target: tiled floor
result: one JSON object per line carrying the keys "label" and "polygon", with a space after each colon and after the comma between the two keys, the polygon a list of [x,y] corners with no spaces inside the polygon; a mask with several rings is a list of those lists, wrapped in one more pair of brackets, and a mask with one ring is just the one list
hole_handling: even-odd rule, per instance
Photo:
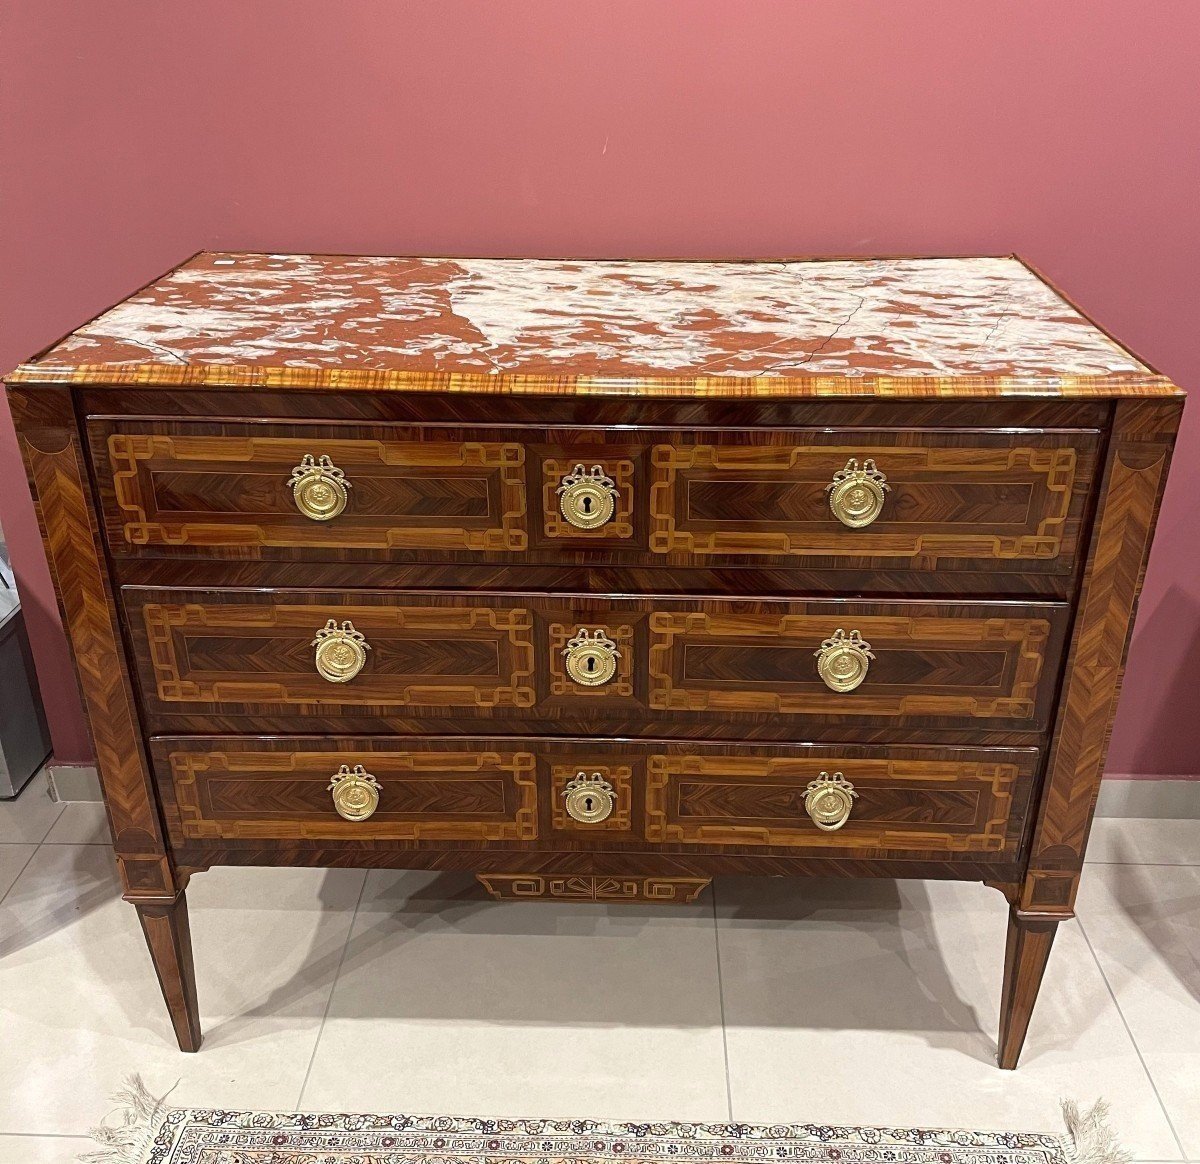
{"label": "tiled floor", "polygon": [[1119,1133],[1139,1161],[1200,1161],[1200,821],[1099,821],[1076,921],[1062,927],[1020,1070],[1000,1073],[992,1061],[1005,928],[1003,899],[991,889],[965,884],[724,879],[695,907],[610,907],[481,901],[471,877],[387,872],[222,869],[198,876],[189,891],[206,1046],[195,1057],[176,1053],[133,910],[120,900],[98,805],[51,805],[41,784],[0,809],[0,1161],[11,1164],[72,1161],[124,1076],[135,1071],[182,1103],[252,1107],[764,1121],[815,1120],[1059,1130],[1058,1099],[1108,1097]]}

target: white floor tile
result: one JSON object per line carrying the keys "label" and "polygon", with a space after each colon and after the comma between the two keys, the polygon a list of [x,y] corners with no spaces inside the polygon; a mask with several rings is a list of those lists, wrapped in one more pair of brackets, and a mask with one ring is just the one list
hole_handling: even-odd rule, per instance
{"label": "white floor tile", "polygon": [[100,844],[111,845],[111,835],[103,803],[94,802],[71,802],[62,806],[63,810],[47,834],[44,843],[51,844]]}
{"label": "white floor tile", "polygon": [[32,844],[23,844],[9,843],[0,845],[0,901],[4,898],[38,847]]}
{"label": "white floor tile", "polygon": [[6,1047],[19,1047],[21,1053],[0,1055],[0,1132],[81,1135],[111,1107],[107,1098],[131,1072],[141,1073],[152,1090],[166,1090],[179,1079],[180,1102],[288,1109],[296,1104],[363,879],[359,871],[221,869],[195,877],[189,894],[205,1045],[199,1055],[182,1055],[176,1048],[134,909],[120,900],[111,854],[105,846],[41,846],[0,907],[0,1023]]}
{"label": "white floor tile", "polygon": [[98,1150],[98,1145],[88,1138],[65,1136],[19,1136],[0,1135],[0,1158],[7,1164],[76,1164],[80,1154]]}
{"label": "white floor tile", "polygon": [[1140,863],[1178,865],[1200,865],[1200,820],[1185,820],[1142,818],[1095,818],[1087,852],[1088,863]]}
{"label": "white floor tile", "polygon": [[734,1117],[753,1122],[804,1120],[1060,1131],[1059,1098],[1109,1098],[1120,1135],[1137,1159],[1179,1160],[1182,1156],[1149,1080],[1078,925],[1062,924],[1019,1070],[1002,1073],[994,1063],[1007,908],[1000,894],[979,885],[937,882],[790,882],[782,880],[718,880],[718,929]]}
{"label": "white floor tile", "polygon": [[1189,1159],[1194,1161],[1200,1159],[1200,1060],[1194,1050],[1190,1052],[1178,1053],[1146,1052],[1143,1057],[1176,1132]]}
{"label": "white floor tile", "polygon": [[1180,867],[1112,865],[1090,867],[1083,878],[1077,908],[1086,934],[1189,1155],[1200,1158],[1200,867]]}
{"label": "white floor tile", "polygon": [[[719,879],[717,932],[709,908],[489,902],[469,876],[379,872],[369,875],[352,935],[348,930],[364,875],[353,871],[223,869],[196,876],[189,893],[206,1043],[196,1057],[177,1052],[133,909],[120,901],[107,845],[0,843],[0,952],[0,1134],[0,1159],[18,1164],[72,1159],[88,1146],[79,1137],[111,1108],[108,1096],[134,1070],[182,1104],[490,1113],[721,1121],[729,1117],[717,961],[719,943],[734,1117],[1059,1130],[1058,1099],[1110,1099],[1114,1125],[1138,1162],[1182,1160],[1171,1122],[1194,1160],[1200,1154],[1200,868],[1098,864],[1086,870],[1079,905],[1083,928],[1062,925],[1020,1069],[1001,1073],[993,1061],[1004,940],[1005,902],[992,890],[960,884]],[[94,836],[82,812],[60,822],[59,838]]]}
{"label": "white floor tile", "polygon": [[725,1120],[728,1116],[713,919],[709,903],[686,907],[608,906],[585,903],[502,903],[486,900],[471,876],[381,872],[370,875],[303,1099],[305,1108],[358,1108],[462,1114]]}
{"label": "white floor tile", "polygon": [[30,781],[15,799],[0,801],[0,843],[38,843],[42,841],[62,811],[63,805],[51,800],[47,772],[43,769]]}

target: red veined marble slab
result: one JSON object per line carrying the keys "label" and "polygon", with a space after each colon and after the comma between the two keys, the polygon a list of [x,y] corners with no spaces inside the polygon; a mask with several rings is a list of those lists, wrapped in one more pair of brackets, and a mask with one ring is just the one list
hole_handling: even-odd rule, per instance
{"label": "red veined marble slab", "polygon": [[1093,324],[1020,260],[1013,257],[927,258],[737,262],[410,258],[201,253],[81,328],[9,377],[17,382],[489,391],[731,395],[1156,394],[1176,389]]}

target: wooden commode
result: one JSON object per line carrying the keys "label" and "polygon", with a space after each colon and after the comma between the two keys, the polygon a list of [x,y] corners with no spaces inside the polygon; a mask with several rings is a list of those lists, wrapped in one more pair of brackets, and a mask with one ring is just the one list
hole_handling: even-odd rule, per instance
{"label": "wooden commode", "polygon": [[199,254],[9,375],[9,395],[91,727],[126,898],[137,907],[181,1048],[201,1044],[184,889],[190,875],[218,864],[392,867],[471,871],[494,897],[691,902],[716,874],[948,878],[991,884],[1011,902],[998,1061],[1015,1067],[1057,924],[1071,917],[1137,598],[1183,401],[1179,390],[1098,328],[1016,257],[749,262],[608,262]]}

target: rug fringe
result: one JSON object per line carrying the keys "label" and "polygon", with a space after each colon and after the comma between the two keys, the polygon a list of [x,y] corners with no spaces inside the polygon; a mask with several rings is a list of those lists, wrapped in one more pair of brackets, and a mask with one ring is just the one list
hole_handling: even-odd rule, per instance
{"label": "rug fringe", "polygon": [[[125,1086],[110,1097],[118,1106],[115,1112],[120,1122],[116,1124],[106,1123],[91,1129],[90,1135],[100,1147],[77,1157],[81,1164],[145,1164],[162,1122],[172,1109],[165,1102],[179,1081],[161,1097],[152,1096],[138,1073],[126,1078]],[[1109,1104],[1099,1098],[1088,1110],[1082,1111],[1074,1100],[1062,1100],[1062,1112],[1068,1134],[1063,1139],[1063,1150],[1069,1164],[1130,1164],[1133,1154],[1121,1146],[1108,1123]]]}
{"label": "rug fringe", "polygon": [[1066,1155],[1071,1164],[1128,1164],[1132,1159],[1132,1153],[1121,1146],[1107,1121],[1109,1106],[1105,1100],[1099,1098],[1088,1110],[1081,1112],[1077,1103],[1072,1100],[1062,1100],[1062,1114],[1068,1130],[1064,1143]]}
{"label": "rug fringe", "polygon": [[146,1087],[140,1075],[135,1074],[128,1077],[123,1088],[112,1095],[112,1100],[119,1105],[115,1113],[120,1119],[120,1124],[103,1124],[91,1129],[90,1136],[101,1146],[98,1150],[79,1155],[78,1160],[87,1164],[144,1164],[163,1118],[170,1109],[165,1102],[174,1087],[160,1097],[153,1096]]}

